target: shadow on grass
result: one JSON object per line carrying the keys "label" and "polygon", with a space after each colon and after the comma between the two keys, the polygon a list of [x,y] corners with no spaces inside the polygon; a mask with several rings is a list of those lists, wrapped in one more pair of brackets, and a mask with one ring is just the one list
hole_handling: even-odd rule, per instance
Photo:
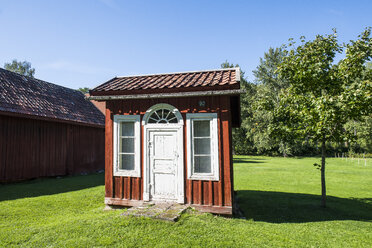
{"label": "shadow on grass", "polygon": [[340,220],[372,221],[372,202],[370,198],[341,198],[330,196],[327,197],[327,208],[320,207],[320,196],[318,195],[291,193],[263,191],[255,191],[243,190],[237,192],[238,204],[247,219],[252,219],[256,221],[262,221],[272,223],[299,223],[325,221]]}
{"label": "shadow on grass", "polygon": [[234,158],[233,161],[234,164],[243,163],[265,163],[261,161],[266,161],[266,159],[260,158],[250,157],[246,157],[248,158]]}
{"label": "shadow on grass", "polygon": [[6,184],[0,184],[0,201],[11,200],[23,198],[33,197],[63,193],[67,192],[80,190],[97,186],[104,185],[104,173],[96,174],[98,173],[81,176],[71,176],[59,178],[44,178],[27,181],[18,183]]}
{"label": "shadow on grass", "polygon": [[264,162],[253,160],[236,159],[234,159],[233,162],[234,164],[243,163],[248,163],[246,164],[251,163],[264,163]]}

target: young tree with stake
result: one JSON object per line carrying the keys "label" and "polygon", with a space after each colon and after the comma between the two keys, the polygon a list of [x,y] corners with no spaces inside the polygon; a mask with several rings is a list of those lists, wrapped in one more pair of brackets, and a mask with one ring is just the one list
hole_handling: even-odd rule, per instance
{"label": "young tree with stake", "polygon": [[[371,28],[367,28],[355,41],[351,41],[347,44],[339,44],[336,31],[329,35],[317,35],[314,40],[307,41],[301,36],[301,44],[297,46],[292,40],[285,48],[285,56],[282,63],[278,66],[277,74],[290,85],[281,91],[279,104],[274,109],[274,124],[270,126],[272,134],[283,139],[286,134],[290,133],[298,138],[309,138],[321,144],[321,164],[313,164],[321,170],[321,206],[326,207],[326,182],[325,178],[326,158],[326,143],[331,141],[340,142],[352,139],[354,133],[348,133],[343,126],[350,120],[359,120],[372,112],[372,73],[366,73],[366,63],[371,60],[372,50]],[[345,50],[345,57],[337,63],[333,60],[340,54]],[[267,102],[268,107],[273,103]]]}

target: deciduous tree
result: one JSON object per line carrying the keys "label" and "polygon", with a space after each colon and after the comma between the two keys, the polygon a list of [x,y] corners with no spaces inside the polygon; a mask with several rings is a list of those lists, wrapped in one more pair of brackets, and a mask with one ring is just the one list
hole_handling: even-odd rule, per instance
{"label": "deciduous tree", "polygon": [[[303,139],[307,137],[321,144],[321,164],[313,164],[321,170],[321,206],[326,207],[326,183],[325,179],[326,157],[326,143],[332,141],[339,142],[353,139],[354,134],[345,130],[345,124],[350,120],[359,120],[372,112],[372,78],[371,73],[366,73],[366,64],[372,57],[372,48],[371,29],[367,28],[357,39],[346,44],[339,44],[336,31],[329,35],[317,35],[314,40],[307,41],[301,36],[301,44],[297,45],[292,39],[285,49],[285,56],[277,71],[280,77],[288,83],[289,87],[281,91],[279,104],[274,113],[274,123],[271,127],[272,132],[278,136],[282,136],[289,133]],[[345,57],[335,64],[335,56],[340,56],[345,49]]]}
{"label": "deciduous tree", "polygon": [[82,88],[78,88],[78,91],[82,92],[84,94],[89,93],[89,89],[90,90],[88,87],[84,87]]}
{"label": "deciduous tree", "polygon": [[20,62],[22,61],[18,61],[15,59],[10,63],[5,63],[4,66],[5,69],[27,76],[34,77],[35,71],[35,69],[31,67],[31,63],[26,61]]}

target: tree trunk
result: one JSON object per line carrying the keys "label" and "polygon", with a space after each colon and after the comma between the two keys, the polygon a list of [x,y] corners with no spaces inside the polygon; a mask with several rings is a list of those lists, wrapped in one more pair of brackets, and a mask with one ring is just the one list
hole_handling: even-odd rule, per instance
{"label": "tree trunk", "polygon": [[325,174],[325,168],[326,150],[325,139],[324,137],[322,141],[322,145],[321,149],[322,151],[321,168],[321,194],[322,192],[321,201],[321,206],[325,208],[326,206],[326,191]]}
{"label": "tree trunk", "polygon": [[286,148],[286,144],[283,142],[281,142],[280,145],[282,149],[282,151],[283,157],[287,157]]}

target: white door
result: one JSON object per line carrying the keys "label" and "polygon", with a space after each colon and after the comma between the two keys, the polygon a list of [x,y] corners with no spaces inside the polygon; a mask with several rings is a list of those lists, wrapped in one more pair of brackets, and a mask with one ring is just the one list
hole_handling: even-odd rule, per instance
{"label": "white door", "polygon": [[150,131],[149,139],[150,167],[150,200],[177,200],[177,174],[178,164],[177,166],[178,157],[177,150],[178,152],[177,131]]}

